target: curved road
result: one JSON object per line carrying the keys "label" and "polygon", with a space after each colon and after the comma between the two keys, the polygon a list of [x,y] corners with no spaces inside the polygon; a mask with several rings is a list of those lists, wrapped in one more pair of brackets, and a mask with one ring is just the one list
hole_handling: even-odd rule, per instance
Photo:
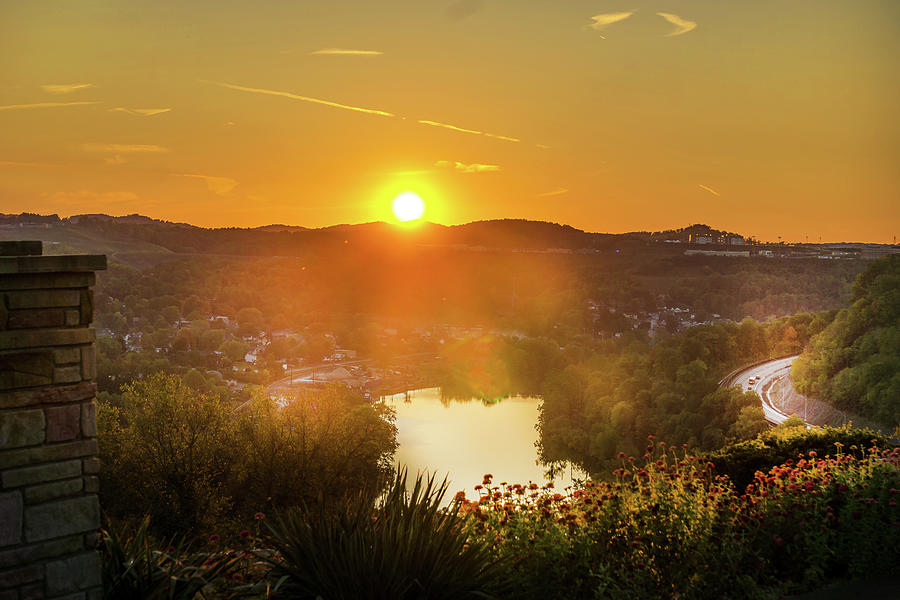
{"label": "curved road", "polygon": [[[754,391],[760,397],[766,420],[775,425],[782,423],[790,416],[775,406],[770,397],[770,391],[773,385],[782,379],[790,376],[790,370],[793,362],[799,355],[772,360],[757,364],[735,372],[723,380],[722,385],[727,386],[737,386],[747,391]],[[808,422],[806,427],[812,427]],[[749,383],[752,378],[754,383]]]}

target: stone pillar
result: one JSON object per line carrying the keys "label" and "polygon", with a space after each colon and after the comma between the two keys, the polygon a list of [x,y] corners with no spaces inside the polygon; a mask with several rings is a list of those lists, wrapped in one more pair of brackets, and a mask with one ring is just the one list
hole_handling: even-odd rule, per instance
{"label": "stone pillar", "polygon": [[94,271],[106,268],[106,256],[70,255],[42,256],[42,242],[0,242],[0,600],[50,599],[87,600],[101,597],[100,560],[96,549],[100,524],[96,428],[94,331],[92,327]]}

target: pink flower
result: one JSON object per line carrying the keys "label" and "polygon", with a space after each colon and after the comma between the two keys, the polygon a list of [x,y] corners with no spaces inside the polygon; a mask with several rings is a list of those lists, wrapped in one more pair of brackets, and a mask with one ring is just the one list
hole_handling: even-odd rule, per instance
{"label": "pink flower", "polygon": [[266,517],[265,513],[261,512],[257,512],[256,514],[255,512],[254,519],[257,520],[261,520],[266,518]]}
{"label": "pink flower", "polygon": [[209,540],[208,540],[210,544],[215,544],[219,542],[220,538],[221,537],[217,534],[213,534],[209,536]]}

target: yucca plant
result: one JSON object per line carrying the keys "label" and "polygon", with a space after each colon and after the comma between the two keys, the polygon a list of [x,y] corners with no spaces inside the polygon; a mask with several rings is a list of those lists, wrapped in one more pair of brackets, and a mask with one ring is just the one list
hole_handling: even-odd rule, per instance
{"label": "yucca plant", "polygon": [[109,600],[190,600],[209,597],[205,594],[212,581],[229,569],[235,559],[227,554],[216,556],[206,552],[189,552],[182,542],[164,551],[157,549],[148,532],[150,520],[148,515],[136,528],[125,528],[119,533],[111,525],[102,531],[102,572],[104,588],[104,599]]}
{"label": "yucca plant", "polygon": [[279,597],[336,600],[379,600],[492,598],[505,587],[505,569],[491,555],[486,545],[468,540],[457,501],[448,508],[440,507],[448,488],[447,480],[435,485],[434,477],[418,475],[411,491],[407,491],[407,475],[404,469],[395,476],[389,488],[374,502],[371,496],[361,494],[336,507],[314,506],[291,509],[268,523],[272,553],[260,557],[271,565],[271,576],[280,579]]}

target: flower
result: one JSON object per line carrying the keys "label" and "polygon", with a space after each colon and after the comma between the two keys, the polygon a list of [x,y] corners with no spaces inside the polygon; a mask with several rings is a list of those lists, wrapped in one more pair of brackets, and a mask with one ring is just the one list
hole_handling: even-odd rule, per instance
{"label": "flower", "polygon": [[257,520],[261,520],[266,518],[266,517],[265,513],[261,512],[257,512],[256,514],[255,512],[254,519]]}
{"label": "flower", "polygon": [[214,534],[210,535],[208,540],[210,544],[215,544],[219,542],[220,538],[221,537],[217,534]]}
{"label": "flower", "polygon": [[251,535],[249,530],[246,529],[242,529],[239,534],[241,539],[245,539],[249,537]]}

